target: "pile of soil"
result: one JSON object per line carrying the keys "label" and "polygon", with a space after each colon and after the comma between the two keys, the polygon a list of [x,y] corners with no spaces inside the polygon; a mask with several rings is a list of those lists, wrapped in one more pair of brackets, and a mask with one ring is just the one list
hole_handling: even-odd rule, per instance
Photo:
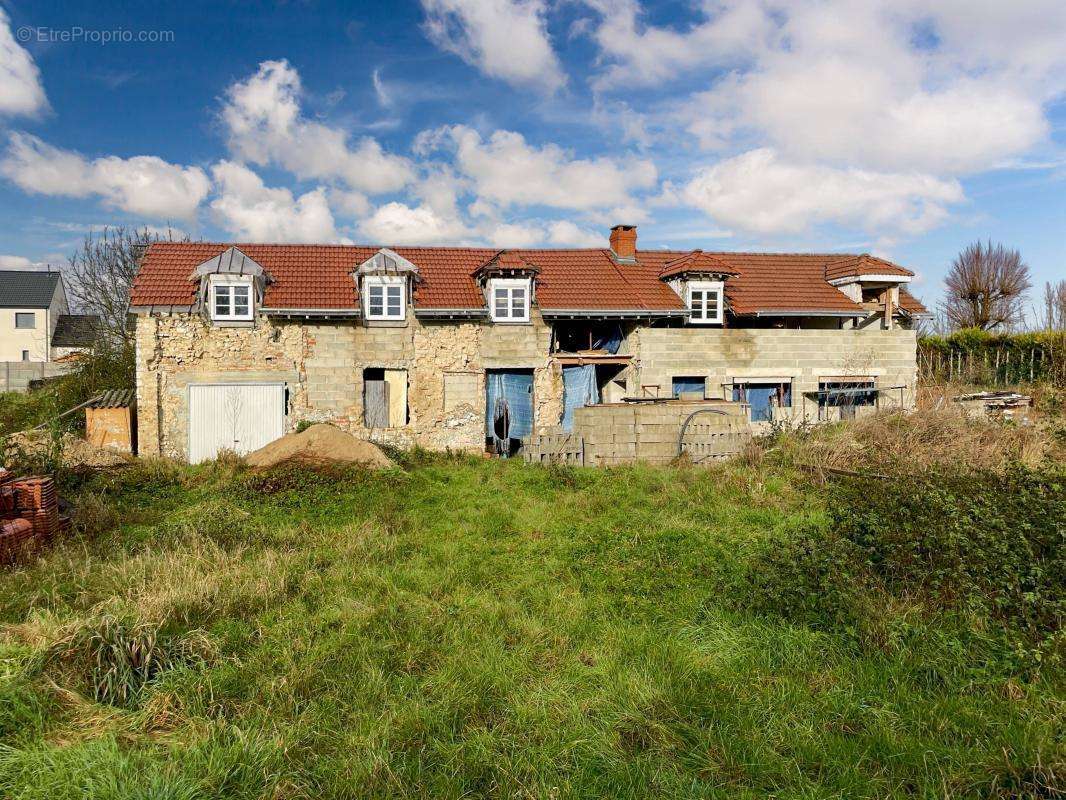
{"label": "pile of soil", "polygon": [[287,435],[246,456],[245,461],[252,467],[267,467],[291,460],[315,462],[341,462],[362,463],[375,468],[387,467],[394,464],[376,444],[355,437],[330,424],[320,423],[311,426],[302,432]]}

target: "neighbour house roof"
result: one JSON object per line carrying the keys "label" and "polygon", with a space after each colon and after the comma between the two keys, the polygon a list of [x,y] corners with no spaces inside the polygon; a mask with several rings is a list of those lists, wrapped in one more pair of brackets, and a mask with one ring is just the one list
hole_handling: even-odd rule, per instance
{"label": "neighbour house roof", "polygon": [[60,315],[57,319],[56,327],[52,337],[52,347],[89,347],[93,345],[98,334],[100,319],[99,315]]}
{"label": "neighbour house roof", "polygon": [[[827,265],[847,258],[839,254],[777,254],[686,251],[637,251],[635,263],[619,263],[609,249],[510,249],[450,247],[392,247],[393,252],[417,266],[420,277],[413,290],[416,310],[483,310],[486,301],[475,277],[492,261],[506,269],[536,269],[537,305],[546,313],[613,311],[655,314],[685,312],[683,301],[663,279],[688,262],[698,268],[681,271],[713,271],[726,276],[725,292],[732,312],[741,315],[761,313],[864,313],[860,307],[826,281]],[[382,248],[378,246],[190,243],[158,242],[149,246],[130,295],[133,308],[195,306],[198,284],[188,279],[192,269],[233,246],[262,266],[274,280],[265,290],[265,310],[354,310],[359,308],[359,292],[352,273]]]}
{"label": "neighbour house roof", "polygon": [[47,308],[51,305],[60,276],[60,272],[50,272],[19,270],[0,270],[0,307],[9,308]]}

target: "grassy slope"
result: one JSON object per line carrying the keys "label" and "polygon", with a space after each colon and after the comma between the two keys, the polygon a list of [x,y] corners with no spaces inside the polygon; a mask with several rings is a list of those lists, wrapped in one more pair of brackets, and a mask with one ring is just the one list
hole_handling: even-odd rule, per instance
{"label": "grassy slope", "polygon": [[[91,489],[95,497],[114,497],[122,529],[59,547],[36,566],[0,578],[0,619],[7,630],[0,646],[0,795],[19,797],[567,797],[744,797],[985,796],[1062,757],[1056,686],[1018,681],[976,638],[900,616],[876,648],[847,633],[822,633],[745,613],[740,575],[754,542],[773,529],[822,521],[819,496],[788,478],[737,467],[714,471],[647,469],[561,471],[465,460],[342,478],[281,473],[269,490],[300,482],[302,490],[265,493],[222,466],[181,469],[158,466],[104,478]],[[91,702],[76,670],[42,666],[41,649],[101,605],[117,613],[163,624],[165,635],[204,629],[218,653],[209,666],[167,671],[127,709]]]}

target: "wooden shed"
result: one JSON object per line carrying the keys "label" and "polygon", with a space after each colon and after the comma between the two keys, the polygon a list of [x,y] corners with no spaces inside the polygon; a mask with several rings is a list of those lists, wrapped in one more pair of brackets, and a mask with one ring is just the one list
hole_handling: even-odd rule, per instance
{"label": "wooden shed", "polygon": [[135,391],[131,389],[105,391],[86,406],[86,440],[97,447],[104,447],[126,453],[133,453],[135,445]]}

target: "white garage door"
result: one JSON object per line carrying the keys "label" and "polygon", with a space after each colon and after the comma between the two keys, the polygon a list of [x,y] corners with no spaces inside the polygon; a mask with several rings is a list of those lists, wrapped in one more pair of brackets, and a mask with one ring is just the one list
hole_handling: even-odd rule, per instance
{"label": "white garage door", "polygon": [[195,463],[215,458],[221,450],[232,450],[241,455],[254,451],[284,435],[285,405],[284,384],[217,384],[212,385],[193,385],[189,386],[190,420],[190,434],[189,461]]}

